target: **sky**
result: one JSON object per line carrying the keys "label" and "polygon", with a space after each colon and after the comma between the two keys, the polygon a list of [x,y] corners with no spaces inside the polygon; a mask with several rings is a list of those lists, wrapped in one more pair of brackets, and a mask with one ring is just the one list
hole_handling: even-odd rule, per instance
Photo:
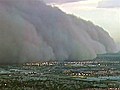
{"label": "sky", "polygon": [[118,43],[120,43],[120,8],[119,10],[120,6],[120,0],[45,0],[45,2],[49,3],[53,3],[51,4],[54,5],[58,7],[63,11],[69,14],[72,14],[77,16],[86,20],[90,20],[91,21],[95,24],[100,26],[106,30],[114,40]]}

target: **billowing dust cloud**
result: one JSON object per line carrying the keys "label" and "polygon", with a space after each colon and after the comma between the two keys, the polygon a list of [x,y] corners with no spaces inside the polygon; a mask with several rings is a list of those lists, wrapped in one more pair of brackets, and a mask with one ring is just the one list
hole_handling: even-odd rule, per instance
{"label": "billowing dust cloud", "polygon": [[0,0],[0,63],[19,63],[35,61],[46,60],[62,60],[60,61],[67,60],[83,60],[92,59],[96,57],[96,54],[110,53],[115,51],[116,46],[113,40],[109,35],[108,33],[98,26],[95,25],[88,21],[83,20],[74,16],[66,14],[57,8],[53,8],[44,4],[44,3],[37,0]]}

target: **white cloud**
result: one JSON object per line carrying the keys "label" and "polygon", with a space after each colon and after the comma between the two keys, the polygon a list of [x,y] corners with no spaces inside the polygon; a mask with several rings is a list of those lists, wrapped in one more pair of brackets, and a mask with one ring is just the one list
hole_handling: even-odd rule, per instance
{"label": "white cloud", "polygon": [[59,3],[59,4],[72,2],[85,1],[87,0],[43,0],[44,2],[49,3]]}
{"label": "white cloud", "polygon": [[100,1],[98,5],[99,8],[115,8],[120,7],[120,0],[102,0],[104,1]]}

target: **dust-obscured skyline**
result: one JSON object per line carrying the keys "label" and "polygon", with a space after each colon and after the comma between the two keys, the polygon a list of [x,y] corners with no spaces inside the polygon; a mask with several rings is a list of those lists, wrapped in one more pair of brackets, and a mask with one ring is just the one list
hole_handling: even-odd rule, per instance
{"label": "dust-obscured skyline", "polygon": [[50,7],[52,6],[48,6],[42,2],[35,0],[4,0],[5,1],[0,1],[0,63],[13,63],[32,62],[41,61],[56,60],[60,61],[69,60],[88,60],[93,59],[98,55],[96,54],[112,53],[116,52],[116,45],[114,41],[105,30],[100,27],[93,24],[92,22],[81,19],[71,15],[68,15],[60,10],[61,9]]}

